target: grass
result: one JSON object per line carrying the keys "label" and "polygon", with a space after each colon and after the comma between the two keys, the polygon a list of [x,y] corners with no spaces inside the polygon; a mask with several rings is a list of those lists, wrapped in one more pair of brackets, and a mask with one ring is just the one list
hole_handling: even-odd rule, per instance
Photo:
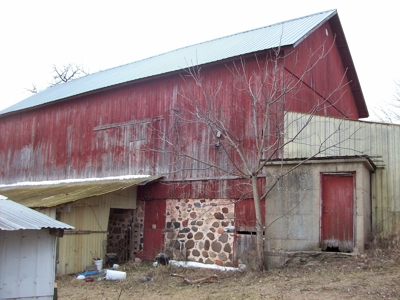
{"label": "grass", "polygon": [[[119,270],[127,272],[127,279],[123,281],[100,281],[86,282],[82,280],[77,280],[74,275],[60,277],[57,281],[59,299],[176,299],[321,299],[375,299],[379,298],[392,299],[400,299],[400,251],[392,247],[390,251],[384,250],[371,249],[364,254],[356,256],[324,258],[309,264],[297,265],[261,272],[215,271],[217,270],[187,268],[171,266],[154,268],[152,262],[128,263],[121,265]],[[219,277],[217,281],[191,285],[184,282],[182,278],[169,276],[173,272],[193,280],[208,277],[215,274]],[[148,277],[151,281],[144,280]]]}

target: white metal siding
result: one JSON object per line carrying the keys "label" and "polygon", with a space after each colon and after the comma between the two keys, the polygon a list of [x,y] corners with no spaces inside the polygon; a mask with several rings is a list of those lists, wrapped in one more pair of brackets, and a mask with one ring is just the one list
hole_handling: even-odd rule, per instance
{"label": "white metal siding", "polygon": [[49,229],[44,229],[40,230],[0,231],[0,299],[13,299],[17,298],[22,299],[26,298],[43,299],[53,299],[55,274],[55,245],[56,237],[49,234]]}

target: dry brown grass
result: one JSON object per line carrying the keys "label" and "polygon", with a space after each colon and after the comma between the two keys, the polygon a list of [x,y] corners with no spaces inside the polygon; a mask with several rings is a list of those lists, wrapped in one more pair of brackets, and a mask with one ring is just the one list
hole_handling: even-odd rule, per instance
{"label": "dry brown grass", "polygon": [[[176,267],[172,266],[155,268],[151,266],[151,262],[143,262],[138,264],[130,263],[121,266],[120,270],[127,272],[127,279],[123,281],[100,281],[86,282],[82,280],[76,280],[74,276],[64,276],[58,279],[58,293],[59,299],[200,299],[364,299],[400,299],[400,259],[399,250],[393,248],[389,251],[375,248],[362,255],[345,258],[334,257],[322,259],[311,263],[262,272],[238,272],[228,271],[224,272],[206,269],[197,269]],[[176,273],[181,274],[191,280],[207,277],[214,274],[218,275],[219,281],[192,285],[185,284],[182,279],[177,277],[171,277],[169,273]],[[151,277],[153,281],[143,281],[143,276]]]}

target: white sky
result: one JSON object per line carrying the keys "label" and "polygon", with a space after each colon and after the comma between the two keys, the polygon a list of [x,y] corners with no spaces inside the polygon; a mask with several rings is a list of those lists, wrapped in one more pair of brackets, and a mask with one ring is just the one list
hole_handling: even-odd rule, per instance
{"label": "white sky", "polygon": [[25,90],[35,84],[42,89],[46,88],[51,80],[52,65],[61,66],[70,63],[80,64],[91,73],[117,66],[186,46],[235,33],[318,12],[336,8],[338,12],[371,115],[373,106],[392,100],[395,89],[394,80],[400,79],[400,40],[397,35],[400,25],[396,1],[382,0],[371,5],[361,1],[297,0],[278,1],[256,0],[237,1],[213,0],[192,1],[188,0],[106,1],[73,0],[65,1],[25,0],[27,1],[0,1],[0,64],[1,68],[0,77],[0,110],[5,108],[30,96]]}

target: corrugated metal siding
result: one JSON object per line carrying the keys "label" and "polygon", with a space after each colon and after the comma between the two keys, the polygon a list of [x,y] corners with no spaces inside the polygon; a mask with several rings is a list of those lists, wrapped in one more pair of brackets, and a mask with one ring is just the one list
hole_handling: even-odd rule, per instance
{"label": "corrugated metal siding", "polygon": [[[400,171],[400,158],[398,150],[400,146],[400,125],[338,119],[318,116],[314,116],[311,122],[293,143],[289,143],[285,148],[284,153],[285,158],[300,158],[311,157],[321,149],[324,150],[316,156],[339,156],[370,155],[377,166],[377,170],[372,176],[372,205],[373,231],[376,233],[380,232],[391,233],[399,229],[400,223]],[[304,125],[309,116],[296,113],[287,113],[285,121],[285,126],[287,130],[286,141],[290,140]]]}
{"label": "corrugated metal siding", "polygon": [[43,229],[41,230],[0,231],[0,299],[38,299],[42,300],[46,299],[53,300],[55,272],[55,249],[56,237],[49,234],[49,229]]}
{"label": "corrugated metal siding", "polygon": [[85,270],[86,266],[93,265],[93,257],[99,257],[103,259],[107,249],[107,233],[110,208],[132,209],[136,209],[136,187],[133,187],[116,193],[112,193],[88,199],[75,202],[72,206],[70,212],[66,211],[61,213],[61,220],[73,225],[75,228],[74,234],[66,234],[63,238],[59,240],[59,262],[60,274],[68,274],[81,272]]}
{"label": "corrugated metal siding", "polygon": [[25,206],[8,199],[0,199],[0,231],[9,231],[30,229],[35,230],[39,230],[43,228],[62,229],[73,229],[73,227],[67,224],[58,221],[51,218],[46,215],[26,207]]}
{"label": "corrugated metal siding", "polygon": [[53,207],[78,200],[109,193],[127,188],[136,185],[144,184],[151,181],[161,178],[163,176],[120,176],[122,177],[88,178],[81,180],[77,179],[73,180],[65,180],[45,182],[25,182],[8,185],[0,185],[0,192],[20,203],[28,207]]}
{"label": "corrugated metal siding", "polygon": [[200,65],[263,50],[286,45],[292,45],[300,40],[316,27],[336,14],[336,9],[327,11],[288,21],[244,32],[183,48],[129,64],[117,67],[86,76],[63,84],[51,87],[20,102],[0,112],[2,114],[40,105],[46,103],[80,94],[131,81],[179,70],[194,65]]}

